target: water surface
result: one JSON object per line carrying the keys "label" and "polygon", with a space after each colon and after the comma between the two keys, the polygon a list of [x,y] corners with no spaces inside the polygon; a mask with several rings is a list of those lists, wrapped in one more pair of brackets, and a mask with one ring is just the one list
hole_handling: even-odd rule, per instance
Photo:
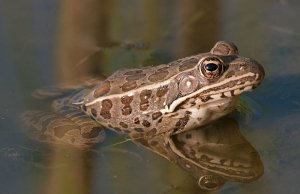
{"label": "water surface", "polygon": [[[184,2],[178,1],[134,1],[100,1],[87,3],[77,2],[71,5],[57,1],[44,1],[28,0],[24,2],[13,0],[2,0],[0,4],[0,62],[1,66],[0,83],[0,172],[0,193],[58,193],[101,193],[105,194],[142,193],[201,193],[194,179],[181,169],[149,151],[130,142],[114,145],[126,139],[109,132],[106,141],[91,151],[84,151],[71,148],[58,148],[41,144],[30,139],[24,134],[24,126],[20,121],[19,116],[24,110],[45,105],[30,98],[31,92],[35,89],[60,83],[73,83],[89,75],[109,74],[117,69],[127,67],[136,67],[167,62],[178,58],[209,50],[217,40],[227,40],[236,43],[241,55],[252,57],[264,65],[266,77],[262,85],[254,92],[243,95],[243,99],[247,102],[250,112],[236,116],[242,134],[256,148],[264,164],[265,174],[257,180],[248,184],[228,183],[217,193],[231,194],[238,193],[297,193],[300,175],[299,168],[300,144],[299,121],[300,111],[300,54],[300,26],[296,25],[300,18],[300,2],[295,0],[261,1],[232,0],[224,1],[204,1],[192,0]],[[100,48],[107,48],[96,55],[90,55]]]}

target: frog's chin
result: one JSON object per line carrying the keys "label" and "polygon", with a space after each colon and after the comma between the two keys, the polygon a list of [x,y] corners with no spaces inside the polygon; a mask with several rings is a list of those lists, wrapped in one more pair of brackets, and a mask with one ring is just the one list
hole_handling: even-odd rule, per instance
{"label": "frog's chin", "polygon": [[[181,117],[184,113],[185,115],[185,110],[186,110],[190,112],[190,119],[189,126],[187,126],[182,130],[179,130],[175,133],[179,133],[185,130],[187,130],[205,125],[226,115],[227,115],[235,110],[238,98],[238,96],[234,96],[236,97],[227,98],[223,98],[218,100],[208,102],[204,104],[197,104],[197,100],[199,103],[202,99],[197,99],[195,105],[193,106],[186,105],[185,109],[182,110],[184,110],[181,114]],[[179,111],[181,110],[180,108]]]}

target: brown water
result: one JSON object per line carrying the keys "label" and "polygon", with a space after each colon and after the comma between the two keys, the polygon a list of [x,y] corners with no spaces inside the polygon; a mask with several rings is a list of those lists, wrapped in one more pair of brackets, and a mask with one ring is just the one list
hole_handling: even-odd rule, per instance
{"label": "brown water", "polygon": [[[23,132],[24,127],[19,118],[20,113],[33,107],[44,105],[30,98],[30,94],[34,89],[57,84],[62,82],[69,83],[82,79],[90,74],[109,73],[120,68],[162,63],[185,56],[208,51],[217,40],[228,40],[237,44],[241,55],[252,57],[264,65],[266,77],[262,85],[253,92],[243,95],[243,99],[247,102],[251,112],[247,114],[236,116],[242,134],[257,150],[264,164],[264,175],[256,181],[247,184],[233,183],[226,183],[224,187],[215,193],[229,194],[242,193],[298,193],[299,178],[300,140],[299,124],[300,108],[300,26],[298,25],[300,17],[300,2],[295,0],[261,1],[232,0],[222,1],[203,1],[196,0],[182,1],[152,1],[148,0],[90,1],[83,3],[79,0],[68,3],[46,0],[42,1],[32,0],[23,1],[3,0],[0,4],[0,62],[1,66],[0,83],[0,194],[29,193],[56,193],[73,194],[90,193],[113,194],[201,193],[194,178],[180,168],[147,150],[130,142],[114,145],[126,138],[109,132],[106,141],[91,151],[82,151],[71,148],[58,148],[44,145],[29,139]],[[90,55],[101,47],[106,49],[96,55]],[[128,43],[134,43],[133,48]]]}

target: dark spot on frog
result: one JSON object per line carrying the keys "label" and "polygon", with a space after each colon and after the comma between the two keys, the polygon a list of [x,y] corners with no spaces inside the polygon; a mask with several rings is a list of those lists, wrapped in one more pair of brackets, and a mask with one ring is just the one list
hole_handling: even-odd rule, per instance
{"label": "dark spot on frog", "polygon": [[126,92],[136,88],[137,86],[137,85],[136,81],[132,81],[124,83],[121,87],[123,92]]}
{"label": "dark spot on frog", "polygon": [[88,106],[84,105],[83,104],[82,109],[85,113],[87,111],[87,107]]}
{"label": "dark spot on frog", "polygon": [[109,81],[106,81],[97,88],[96,89],[94,92],[94,97],[97,98],[102,96],[106,94],[110,91],[111,86]]}
{"label": "dark spot on frog", "polygon": [[146,127],[150,127],[151,125],[151,123],[146,120],[143,120],[142,123],[143,126]]}
{"label": "dark spot on frog", "polygon": [[147,132],[147,136],[149,137],[153,136],[157,133],[157,129],[156,128],[152,128],[151,130]]}
{"label": "dark spot on frog", "polygon": [[195,67],[195,64],[196,66],[199,60],[196,58],[190,58],[192,59],[188,59],[182,62],[182,63],[179,67],[179,71],[181,72],[192,68]]}
{"label": "dark spot on frog", "polygon": [[162,113],[160,112],[156,112],[152,114],[152,119],[155,120],[162,116]]}
{"label": "dark spot on frog", "polygon": [[118,132],[122,132],[122,130],[118,127],[113,127],[114,130]]}
{"label": "dark spot on frog", "polygon": [[[169,117],[173,118],[178,116],[180,114],[177,112],[173,113],[172,114],[167,117]],[[171,113],[166,113],[169,114]]]}
{"label": "dark spot on frog", "polygon": [[222,92],[220,98],[226,98],[225,94],[223,93],[225,92]]}
{"label": "dark spot on frog", "polygon": [[122,97],[121,98],[121,103],[125,105],[124,106],[122,109],[122,114],[125,115],[130,115],[132,111],[132,109],[130,105],[130,104],[133,100],[133,96],[124,96]]}
{"label": "dark spot on frog", "polygon": [[156,95],[157,97],[161,97],[165,95],[168,91],[168,87],[166,84],[165,86],[159,87],[157,90]]}
{"label": "dark spot on frog", "polygon": [[206,102],[212,99],[214,99],[209,96],[203,96],[201,97],[200,98],[202,102]]}
{"label": "dark spot on frog", "polygon": [[234,74],[235,76],[235,72],[233,71],[228,72],[225,76],[225,78],[229,78],[233,76]]}
{"label": "dark spot on frog", "polygon": [[139,144],[140,143],[145,142],[146,144],[147,145],[148,145],[147,141],[143,139],[142,138],[143,134],[142,136],[142,133],[136,133],[136,131],[131,131],[131,133],[129,134],[131,138],[136,139],[138,139]]}
{"label": "dark spot on frog", "polygon": [[149,81],[154,82],[161,81],[168,76],[169,72],[167,71],[158,71],[160,72],[156,72],[150,75],[148,78]]}
{"label": "dark spot on frog", "polygon": [[96,109],[92,108],[91,110],[91,114],[95,117],[97,117],[97,113]]}
{"label": "dark spot on frog", "polygon": [[144,111],[148,109],[149,105],[149,98],[151,97],[152,91],[150,90],[143,90],[142,92],[141,90],[140,97],[140,110]]}
{"label": "dark spot on frog", "polygon": [[161,123],[162,121],[162,117],[156,122]]}
{"label": "dark spot on frog", "polygon": [[224,165],[224,163],[228,160],[226,159],[220,159],[220,164],[223,165]]}
{"label": "dark spot on frog", "polygon": [[145,74],[134,74],[136,75],[132,75],[125,78],[126,81],[130,82],[131,81],[135,81],[143,78],[147,75]]}
{"label": "dark spot on frog", "polygon": [[119,125],[123,128],[128,128],[128,125],[126,123],[122,122],[120,122]]}
{"label": "dark spot on frog", "polygon": [[189,115],[192,113],[188,111],[186,111],[184,117],[180,118],[176,123],[175,125],[174,132],[177,132],[179,130],[180,132],[180,130],[184,129],[184,128],[188,122],[190,117]]}
{"label": "dark spot on frog", "polygon": [[110,110],[112,107],[112,101],[108,99],[106,99],[102,101],[102,107],[100,113],[101,116],[105,119],[110,119],[111,117]]}
{"label": "dark spot on frog", "polygon": [[151,146],[155,146],[158,145],[158,142],[156,141],[151,141],[150,144]]}
{"label": "dark spot on frog", "polygon": [[142,128],[134,128],[135,131],[140,133],[144,132],[144,129]]}
{"label": "dark spot on frog", "polygon": [[238,82],[237,85],[244,85],[246,83],[244,82]]}
{"label": "dark spot on frog", "polygon": [[165,66],[158,69],[157,68],[157,72],[166,71],[168,71],[169,67],[170,69],[169,65],[167,65]]}
{"label": "dark spot on frog", "polygon": [[101,127],[93,127],[91,131],[87,132],[82,134],[82,137],[88,139],[93,138],[97,138],[95,137],[99,136],[99,134],[102,129]]}
{"label": "dark spot on frog", "polygon": [[219,42],[212,48],[211,52],[212,54],[221,55],[236,55],[238,54],[238,50],[236,46],[233,44],[231,43]]}
{"label": "dark spot on frog", "polygon": [[132,131],[128,130],[123,130],[124,133],[130,133]]}
{"label": "dark spot on frog", "polygon": [[209,158],[208,156],[203,154],[202,156],[201,154],[200,160],[207,162],[211,161],[213,158]]}
{"label": "dark spot on frog", "polygon": [[139,135],[135,134],[132,136],[135,140],[135,138],[139,140],[137,141],[146,147],[149,147],[149,145],[147,141],[145,139],[141,138],[140,137]]}
{"label": "dark spot on frog", "polygon": [[140,121],[138,117],[137,117],[135,118],[134,119],[134,123],[136,124],[140,124]]}
{"label": "dark spot on frog", "polygon": [[235,96],[233,89],[232,91],[230,91],[232,97]]}
{"label": "dark spot on frog", "polygon": [[195,150],[191,149],[189,152],[190,155],[195,156],[196,154]]}
{"label": "dark spot on frog", "polygon": [[143,111],[148,109],[149,105],[150,104],[141,104],[140,106],[140,110],[142,110]]}
{"label": "dark spot on frog", "polygon": [[132,102],[133,98],[133,96],[122,96],[121,99],[121,103],[127,105],[128,105]]}
{"label": "dark spot on frog", "polygon": [[130,106],[126,107],[124,106],[122,109],[122,114],[126,116],[131,114],[132,112],[132,108]]}

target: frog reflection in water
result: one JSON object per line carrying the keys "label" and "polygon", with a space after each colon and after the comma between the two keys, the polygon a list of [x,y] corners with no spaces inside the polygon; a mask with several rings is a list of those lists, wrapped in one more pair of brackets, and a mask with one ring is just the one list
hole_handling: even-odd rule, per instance
{"label": "frog reflection in water", "polygon": [[141,145],[165,158],[179,166],[193,176],[198,180],[198,184],[202,189],[209,190],[215,190],[220,188],[226,181],[249,182],[258,179],[263,173],[263,165],[257,152],[245,138],[241,134],[237,123],[234,119],[225,117],[199,128],[187,131],[170,136],[162,134],[150,139],[142,138],[134,140],[134,142]]}
{"label": "frog reflection in water", "polygon": [[34,129],[31,133],[33,138],[48,143],[58,142],[83,147],[88,147],[103,140],[103,129],[108,128],[118,132],[125,133],[133,139],[151,139],[161,135],[168,137],[203,126],[233,111],[239,95],[244,92],[254,90],[264,78],[264,71],[260,64],[249,58],[239,56],[237,47],[231,43],[221,41],[216,43],[210,52],[195,55],[157,66],[123,70],[118,71],[102,81],[93,82],[88,85],[84,85],[75,89],[66,89],[56,90],[54,94],[49,93],[53,99],[51,114],[44,111],[28,111],[23,116],[24,120]]}

